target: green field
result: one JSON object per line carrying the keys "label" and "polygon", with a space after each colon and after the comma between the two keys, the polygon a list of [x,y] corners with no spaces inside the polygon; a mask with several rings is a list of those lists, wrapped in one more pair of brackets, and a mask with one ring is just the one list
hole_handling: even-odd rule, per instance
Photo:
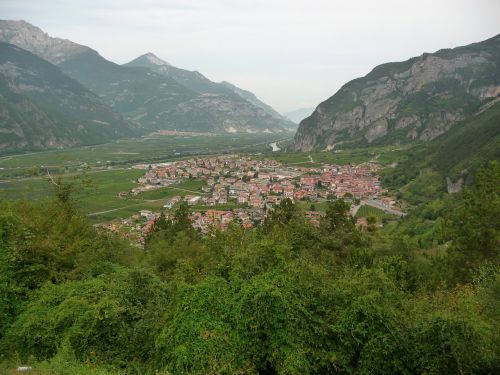
{"label": "green field", "polygon": [[[144,170],[124,169],[119,170],[108,170],[96,172],[90,172],[83,176],[73,177],[65,177],[65,181],[74,184],[76,190],[74,194],[79,208],[84,213],[88,215],[90,220],[95,223],[111,220],[120,217],[128,217],[142,209],[160,210],[165,203],[166,199],[177,195],[182,196],[193,194],[203,195],[201,188],[206,183],[196,180],[188,180],[171,186],[150,191],[128,198],[118,198],[117,193],[121,191],[126,191],[138,186],[136,179],[144,174]],[[0,199],[12,200],[17,199],[24,199],[43,202],[54,197],[54,186],[47,178],[16,179],[6,182],[0,182]]]}
{"label": "green field", "polygon": [[[290,152],[270,152],[269,143],[278,139],[283,139],[283,135],[242,134],[244,135],[221,135],[202,137],[160,136],[122,141],[96,146],[11,155],[0,157],[0,199],[12,200],[21,199],[40,201],[54,198],[54,187],[47,175],[47,168],[54,177],[63,176],[66,181],[74,184],[76,189],[74,195],[82,212],[88,215],[90,220],[95,223],[107,221],[121,217],[129,217],[141,209],[160,210],[168,197],[195,194],[204,195],[201,189],[205,182],[194,180],[187,180],[176,185],[146,192],[124,199],[117,196],[119,191],[127,191],[138,186],[136,181],[145,171],[129,168],[133,163],[177,160],[195,155],[216,155],[234,152],[251,154],[258,158],[272,158],[292,166],[318,166],[328,163],[342,164],[363,162],[372,159],[376,159],[388,164],[398,159],[405,150],[391,147],[380,147],[369,149],[347,149],[339,153],[329,152],[300,153]],[[316,210],[323,211],[326,207],[326,202],[314,203]],[[227,209],[239,207],[231,203],[215,209]],[[311,203],[303,202],[301,208],[308,210]],[[193,210],[206,210],[206,206],[194,206]],[[283,144],[291,142],[286,139]]]}
{"label": "green field", "polygon": [[356,219],[363,217],[368,217],[372,216],[376,218],[378,223],[380,222],[384,219],[395,219],[398,217],[397,216],[390,214],[386,213],[382,210],[378,208],[367,205],[364,205],[360,207],[355,216]]}
{"label": "green field", "polygon": [[136,163],[178,160],[192,155],[217,154],[237,152],[265,152],[270,150],[269,143],[284,137],[284,135],[268,134],[235,134],[233,135],[220,135],[192,137],[178,136],[154,136],[136,139],[123,140],[105,144],[67,149],[8,155],[0,157],[0,179],[14,177],[25,177],[45,174],[48,167],[52,173],[61,173],[88,168],[104,168],[108,166],[125,166]]}
{"label": "green field", "polygon": [[326,164],[334,164],[343,165],[353,163],[358,164],[372,160],[376,160],[384,166],[400,160],[403,156],[411,147],[407,145],[399,147],[389,146],[366,148],[358,148],[338,150],[337,152],[331,151],[323,151],[306,153],[281,151],[283,152],[265,152],[263,156],[275,159],[285,164],[293,166],[316,167]]}

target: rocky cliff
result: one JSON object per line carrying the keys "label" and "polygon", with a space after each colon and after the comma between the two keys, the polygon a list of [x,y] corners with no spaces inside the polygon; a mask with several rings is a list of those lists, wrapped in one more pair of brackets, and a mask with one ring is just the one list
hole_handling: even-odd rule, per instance
{"label": "rocky cliff", "polygon": [[20,47],[31,52],[56,65],[75,55],[87,52],[92,51],[89,47],[83,46],[65,39],[57,38],[52,37],[42,31],[41,29],[22,20],[0,20],[0,41],[7,42]]}
{"label": "rocky cliff", "polygon": [[485,102],[500,95],[500,34],[485,41],[458,48],[442,50],[432,54],[426,53],[403,62],[389,63],[378,66],[367,75],[349,82],[334,95],[319,105],[311,116],[302,121],[294,139],[294,149],[307,152],[312,149],[330,149],[343,142],[356,143],[360,145],[383,144],[431,140],[446,132],[456,123],[475,111]]}

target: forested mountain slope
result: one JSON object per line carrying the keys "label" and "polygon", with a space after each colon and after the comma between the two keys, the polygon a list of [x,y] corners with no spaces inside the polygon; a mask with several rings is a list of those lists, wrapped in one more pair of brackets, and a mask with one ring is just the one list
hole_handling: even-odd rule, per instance
{"label": "forested mountain slope", "polygon": [[103,103],[101,99],[77,82],[66,75],[57,67],[29,52],[10,44],[0,42],[0,151],[31,150],[98,143],[121,138],[134,136],[139,133],[137,127],[124,119]]}
{"label": "forested mountain slope", "polygon": [[268,112],[222,85],[210,81],[198,73],[176,68],[166,64],[151,63],[151,56],[146,55],[126,65],[119,65],[105,59],[92,49],[66,40],[51,37],[38,28],[23,21],[4,21],[0,22],[0,39],[26,49],[59,66],[67,74],[101,97],[108,105],[130,120],[139,122],[146,130],[165,129],[173,129],[189,131],[226,132],[281,132],[288,124],[287,120],[270,115]]}

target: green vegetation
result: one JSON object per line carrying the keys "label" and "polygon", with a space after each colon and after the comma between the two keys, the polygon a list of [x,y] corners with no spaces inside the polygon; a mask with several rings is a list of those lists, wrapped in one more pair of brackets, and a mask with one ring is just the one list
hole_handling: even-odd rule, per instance
{"label": "green vegetation", "polygon": [[[478,112],[481,106],[488,103],[489,99],[480,93],[488,88],[499,84],[500,71],[499,64],[500,37],[496,35],[488,40],[452,49],[441,50],[431,54],[426,54],[400,62],[395,62],[379,65],[366,75],[348,82],[333,95],[319,105],[319,111],[304,120],[297,134],[297,145],[301,145],[303,139],[307,139],[307,145],[319,150],[333,143],[358,147],[370,147],[376,145],[414,144],[421,140],[433,139],[430,134],[441,134],[456,124],[458,119],[465,118]],[[381,118],[387,121],[387,129],[376,139],[369,141],[367,130]],[[481,55],[484,59],[475,59]]]}
{"label": "green vegetation", "polygon": [[378,222],[382,222],[385,218],[385,220],[395,219],[395,216],[390,214],[385,213],[384,211],[378,208],[366,205],[362,205],[359,209],[356,214],[356,218],[360,218],[363,217],[367,218],[372,217],[376,218]]}
{"label": "green vegetation", "polygon": [[307,153],[295,152],[291,152],[286,148],[281,152],[266,153],[264,156],[274,159],[282,163],[298,167],[318,167],[324,164],[336,164],[340,165],[351,164],[358,164],[372,160],[376,160],[383,165],[387,165],[393,162],[400,160],[402,156],[413,147],[409,145],[399,146],[401,147],[390,146],[386,146],[363,148],[337,148],[331,151],[324,151]]}
{"label": "green vegetation", "polygon": [[446,191],[446,176],[455,182],[462,176],[465,185],[470,183],[475,172],[486,164],[488,160],[500,160],[500,135],[498,131],[498,120],[500,116],[500,102],[496,101],[491,103],[479,113],[469,117],[453,127],[448,132],[428,143],[401,150],[397,166],[386,168],[381,171],[383,184],[390,189],[393,194],[397,194],[413,205],[425,203],[430,199],[441,198]]}
{"label": "green vegetation", "polygon": [[151,163],[163,161],[173,161],[193,155],[199,155],[219,153],[248,152],[264,152],[270,149],[269,143],[283,137],[271,134],[235,134],[233,135],[217,135],[202,137],[168,136],[152,135],[145,138],[122,140],[106,144],[60,150],[53,150],[33,153],[15,154],[0,157],[0,176],[6,178],[11,177],[27,177],[41,175],[45,175],[47,167],[53,173],[71,172],[91,168],[102,168],[122,166],[127,166],[138,163]]}
{"label": "green vegetation", "polygon": [[83,86],[65,75],[59,69],[40,57],[2,41],[0,45],[0,65],[10,64],[12,71],[4,71],[0,76],[0,105],[2,109],[2,141],[0,147],[0,152],[22,150],[38,150],[46,148],[100,143],[116,139],[140,135],[138,127],[119,116],[98,97]]}
{"label": "green vegetation", "polygon": [[305,219],[301,209],[286,199],[255,229],[245,230],[235,225],[223,232],[214,230],[205,238],[190,226],[188,205],[182,203],[171,218],[162,216],[155,224],[143,252],[113,236],[97,232],[79,212],[74,187],[59,179],[55,200],[40,205],[23,201],[0,203],[0,370],[7,374],[23,363],[34,367],[34,374],[304,374],[359,373],[363,374],[412,373],[440,374],[447,373],[494,374],[500,370],[499,312],[500,266],[500,164],[493,163],[478,173],[471,187],[459,194],[424,203],[404,219],[370,232],[360,232],[348,213],[349,205],[340,200],[328,203],[318,228]]}

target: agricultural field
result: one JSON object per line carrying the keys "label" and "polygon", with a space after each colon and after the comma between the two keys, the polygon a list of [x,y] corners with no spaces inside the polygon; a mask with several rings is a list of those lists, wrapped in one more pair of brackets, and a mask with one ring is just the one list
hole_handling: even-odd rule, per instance
{"label": "agricultural field", "polygon": [[[383,160],[387,165],[400,155],[401,151],[386,147],[380,147],[367,150],[355,149],[343,150],[339,153],[329,152],[295,153],[283,151],[277,152],[270,152],[269,142],[277,141],[280,147],[287,144],[288,140],[279,141],[276,135],[244,134],[246,135],[217,135],[204,137],[156,136],[87,147],[12,155],[0,157],[0,199],[10,200],[23,199],[42,202],[54,198],[54,180],[62,176],[65,181],[73,184],[75,189],[74,195],[81,211],[87,215],[92,223],[99,223],[122,217],[128,217],[142,209],[159,211],[167,199],[176,195],[183,196],[188,194],[205,195],[201,190],[205,182],[197,180],[188,180],[178,184],[149,191],[127,198],[120,198],[116,195],[121,191],[128,191],[138,186],[137,180],[145,171],[130,168],[134,163],[147,162],[172,161],[197,155],[210,155],[234,152],[251,154],[257,158],[271,158],[292,166],[320,166],[326,163],[335,163],[339,164],[358,163],[372,159]],[[315,202],[314,209],[324,211],[326,207],[326,202]],[[240,207],[234,202],[214,209],[227,209]],[[193,206],[192,210],[206,210],[207,206]],[[310,203],[305,202],[300,205],[305,210],[310,209]]]}
{"label": "agricultural field", "polygon": [[353,163],[358,164],[372,160],[376,160],[383,166],[387,166],[394,162],[399,161],[412,146],[406,145],[399,147],[390,146],[367,148],[363,148],[343,149],[336,152],[332,151],[324,151],[305,153],[284,151],[276,152],[265,152],[262,156],[272,158],[286,164],[293,166],[305,166],[316,167],[325,164],[337,164],[341,165]]}
{"label": "agricultural field", "polygon": [[355,216],[356,219],[363,217],[367,218],[371,216],[376,218],[377,222],[379,223],[383,221],[385,219],[391,220],[392,219],[396,219],[397,217],[395,215],[389,214],[378,208],[367,205],[364,205],[360,207]]}
{"label": "agricultural field", "polygon": [[110,167],[125,166],[142,162],[170,161],[195,155],[238,152],[265,152],[271,149],[268,144],[279,139],[283,139],[287,135],[269,134],[230,134],[232,135],[193,136],[163,136],[157,135],[148,137],[118,141],[111,143],[92,146],[18,154],[0,156],[0,179],[16,177],[27,177],[45,174],[47,169],[54,173],[62,173],[73,172],[89,168],[96,169],[105,169]]}
{"label": "agricultural field", "polygon": [[[149,209],[159,211],[167,199],[174,196],[184,196],[190,194],[204,195],[201,189],[205,182],[194,180],[189,180],[170,186],[142,193],[129,198],[118,198],[117,193],[121,191],[127,191],[138,186],[137,179],[144,174],[144,170],[124,169],[91,172],[80,175],[65,177],[63,181],[73,184],[75,189],[74,195],[80,211],[86,214],[92,223],[97,223],[111,220],[117,218],[130,216],[142,209]],[[10,200],[23,199],[41,202],[54,198],[54,185],[47,177],[18,180],[14,179],[6,182],[0,182],[0,199]]]}

